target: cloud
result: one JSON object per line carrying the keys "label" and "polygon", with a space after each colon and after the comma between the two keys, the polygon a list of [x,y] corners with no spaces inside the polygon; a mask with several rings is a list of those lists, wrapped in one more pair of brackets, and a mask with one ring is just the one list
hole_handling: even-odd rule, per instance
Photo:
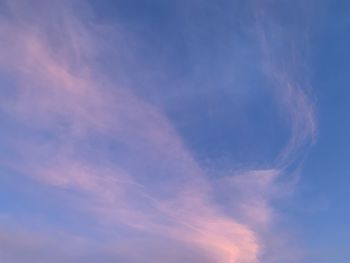
{"label": "cloud", "polygon": [[[28,176],[42,186],[66,194],[73,207],[96,221],[96,232],[111,231],[105,246],[94,244],[92,231],[87,230],[81,244],[69,235],[56,241],[57,234],[19,233],[2,231],[0,241],[6,249],[6,253],[2,255],[8,263],[23,262],[24,257],[37,262],[45,262],[54,255],[62,255],[56,262],[82,262],[86,259],[106,257],[106,261],[144,262],[144,258],[153,258],[152,262],[207,262],[258,263],[264,251],[262,229],[267,229],[273,221],[274,212],[269,202],[275,187],[275,179],[284,172],[280,166],[269,169],[249,168],[242,172],[229,173],[217,183],[209,178],[208,172],[188,146],[164,110],[136,93],[134,88],[124,80],[133,78],[134,72],[123,69],[123,61],[113,61],[113,66],[126,75],[120,80],[104,75],[104,69],[98,62],[99,50],[106,46],[96,36],[107,31],[123,37],[124,32],[119,25],[111,30],[90,23],[67,2],[57,2],[51,7],[40,1],[34,5],[44,11],[36,13],[22,1],[8,2],[8,14],[0,19],[0,36],[6,36],[6,40],[0,47],[0,67],[10,78],[16,88],[1,98],[2,109],[24,132],[17,132],[9,137],[8,142],[16,157],[8,162],[9,168],[23,176]],[[314,134],[313,111],[305,93],[293,83],[287,72],[276,72],[271,61],[267,58],[267,70],[274,80],[283,87],[283,91],[275,90],[276,96],[290,116],[291,139],[281,154],[281,160],[289,159],[292,152]],[[128,44],[121,41],[112,49],[124,51],[128,49]],[[265,37],[262,32],[264,52],[268,53]],[[223,204],[215,199],[225,197],[230,200]],[[68,244],[68,251],[63,252],[62,244]],[[139,64],[145,65],[140,57]]]}
{"label": "cloud", "polygon": [[254,13],[257,24],[256,28],[258,41],[261,43],[261,47],[264,58],[264,70],[271,80],[271,88],[280,106],[281,111],[288,126],[290,131],[289,140],[277,158],[278,165],[287,166],[300,155],[300,151],[315,141],[317,135],[315,114],[314,109],[314,100],[309,82],[307,78],[308,72],[306,51],[307,52],[309,29],[311,25],[305,26],[305,30],[300,28],[301,24],[307,21],[308,12],[302,2],[297,1],[295,4],[300,12],[298,21],[291,22],[288,19],[282,23],[276,23],[278,15],[268,11],[269,8],[277,8],[281,13],[288,12],[286,8],[293,8],[288,5],[282,5],[276,2],[265,6],[259,3],[254,4]]}

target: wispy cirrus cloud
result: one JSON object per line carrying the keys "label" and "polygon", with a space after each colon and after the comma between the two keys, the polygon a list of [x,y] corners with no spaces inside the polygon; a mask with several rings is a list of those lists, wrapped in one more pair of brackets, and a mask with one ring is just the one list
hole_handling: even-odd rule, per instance
{"label": "wispy cirrus cloud", "polygon": [[[264,6],[257,2],[254,6],[254,12],[257,23],[257,37],[261,43],[261,47],[264,58],[264,70],[271,80],[271,86],[272,90],[275,95],[290,131],[290,136],[286,145],[277,158],[280,165],[287,163],[287,167],[292,160],[296,159],[300,150],[309,144],[315,141],[316,135],[316,123],[314,109],[314,98],[312,97],[311,88],[307,78],[309,71],[307,64],[307,50],[310,26],[306,24],[302,30],[300,27],[309,15],[303,3],[297,2],[295,5],[299,7],[300,14],[299,21],[291,21],[287,19],[283,24],[276,23],[278,14],[271,14],[267,8],[282,8],[281,13],[288,12],[288,8],[294,8],[288,5],[284,6],[272,2]],[[288,31],[282,28],[287,27]]]}
{"label": "wispy cirrus cloud", "polygon": [[[275,185],[275,179],[284,173],[283,167],[278,166],[267,169],[250,167],[241,171],[227,172],[218,182],[210,177],[206,168],[187,144],[162,107],[139,95],[126,79],[133,79],[134,72],[123,69],[123,60],[113,60],[113,67],[122,71],[122,80],[104,74],[104,66],[98,63],[99,50],[109,46],[96,38],[96,34],[113,33],[122,37],[125,32],[120,26],[104,28],[96,26],[74,9],[72,4],[67,2],[57,2],[51,7],[41,1],[35,2],[35,6],[45,11],[36,13],[23,1],[15,1],[7,4],[8,13],[0,19],[0,35],[6,39],[0,48],[1,69],[9,75],[15,88],[1,98],[2,110],[23,132],[17,131],[6,138],[8,146],[14,153],[15,159],[7,160],[8,167],[17,173],[31,178],[43,187],[49,187],[70,199],[70,206],[96,221],[95,229],[84,231],[86,242],[83,247],[95,247],[97,255],[115,253],[111,260],[118,258],[124,262],[143,262],[150,252],[155,263],[173,260],[185,262],[204,261],[213,262],[252,263],[259,262],[265,249],[263,232],[273,223],[274,213],[270,203]],[[282,86],[280,92],[276,87],[276,97],[291,117],[291,141],[282,152],[283,159],[290,160],[290,153],[314,133],[314,124],[312,109],[306,95],[301,88],[295,88],[292,77],[285,72],[284,76],[273,70],[274,62],[267,57],[266,62],[268,74]],[[70,242],[70,235],[62,241],[55,241],[55,234],[51,234],[49,248],[42,242],[31,244],[21,242],[22,236],[15,240],[1,239],[1,243],[11,246],[13,251],[34,250],[32,259],[44,261],[48,254],[59,254],[59,242]],[[91,232],[108,231],[107,245],[100,246],[91,241],[95,238]],[[72,255],[68,250],[67,260],[78,262],[87,256],[82,252]],[[128,44],[118,40],[118,45],[113,47],[116,52],[128,50]],[[139,247],[160,246],[162,250],[145,251]],[[143,59],[132,56],[133,63],[145,65]],[[21,258],[13,257],[5,260],[11,262],[23,262]],[[264,53],[268,53],[268,44],[262,36]],[[85,5],[80,3],[79,8],[90,9]],[[59,229],[65,229],[66,225],[59,225]],[[225,197],[227,202],[216,200]],[[171,69],[163,68],[164,74]],[[11,236],[3,231],[3,236]],[[36,239],[35,235],[26,239]]]}

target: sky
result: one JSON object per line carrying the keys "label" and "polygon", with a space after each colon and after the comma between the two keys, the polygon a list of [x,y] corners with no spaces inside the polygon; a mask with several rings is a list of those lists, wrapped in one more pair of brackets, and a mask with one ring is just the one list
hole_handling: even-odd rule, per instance
{"label": "sky", "polygon": [[142,263],[146,262],[163,263],[348,263],[350,259],[350,206],[348,157],[350,153],[349,91],[350,41],[350,4],[344,0],[293,0],[97,0],[0,0],[0,262],[5,263],[83,263]]}

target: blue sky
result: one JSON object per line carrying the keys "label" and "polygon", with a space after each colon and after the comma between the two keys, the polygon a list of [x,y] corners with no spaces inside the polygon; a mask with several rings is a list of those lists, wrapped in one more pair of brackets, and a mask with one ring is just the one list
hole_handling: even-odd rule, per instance
{"label": "blue sky", "polygon": [[345,263],[349,261],[350,233],[348,225],[350,218],[347,159],[349,146],[348,91],[349,38],[347,33],[350,23],[347,13],[350,7],[346,1],[273,1],[212,0],[208,1],[112,0],[86,1],[0,0],[0,159],[0,261],[6,263],[37,262],[111,262],[134,263],[148,262],[261,263],[324,262]]}
{"label": "blue sky", "polygon": [[304,216],[298,215],[298,221],[304,224],[305,238],[311,243],[318,262],[346,262],[349,258],[348,248],[350,243],[348,225],[350,215],[346,200],[349,198],[347,188],[348,174],[347,161],[349,140],[347,135],[350,126],[347,116],[348,108],[346,87],[349,80],[347,72],[349,55],[346,49],[349,39],[346,33],[347,29],[350,25],[346,12],[349,4],[345,1],[327,2],[323,16],[319,20],[320,26],[313,40],[312,61],[311,65],[313,69],[312,82],[318,98],[317,106],[319,131],[317,142],[310,152],[305,165],[301,194],[302,198],[315,210]]}

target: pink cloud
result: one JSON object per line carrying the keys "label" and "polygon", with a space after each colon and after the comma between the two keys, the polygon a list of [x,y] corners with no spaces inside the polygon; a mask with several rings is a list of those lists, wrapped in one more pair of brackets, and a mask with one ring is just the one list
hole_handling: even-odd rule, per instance
{"label": "pink cloud", "polygon": [[[11,143],[16,149],[18,160],[12,167],[24,174],[30,176],[46,187],[72,190],[85,197],[72,200],[73,205],[79,210],[86,211],[104,227],[120,226],[149,235],[159,235],[203,252],[215,262],[248,263],[257,263],[263,251],[263,237],[259,231],[270,225],[273,219],[273,210],[269,203],[276,179],[283,171],[279,167],[264,170],[250,169],[234,176],[230,175],[219,182],[219,188],[211,181],[161,109],[135,95],[125,83],[110,80],[94,67],[90,59],[90,48],[95,42],[89,38],[90,28],[73,16],[68,16],[68,22],[58,25],[60,34],[69,36],[69,41],[53,46],[41,24],[32,21],[28,24],[16,16],[18,6],[12,9],[13,17],[0,21],[0,35],[7,35],[8,43],[0,47],[0,67],[15,74],[18,88],[15,98],[3,104],[3,109],[33,133],[50,133],[50,139],[30,137]],[[290,116],[291,138],[281,156],[283,161],[310,136],[314,134],[314,120],[312,108],[305,93],[287,76],[282,77],[273,70],[273,63],[268,61],[267,70],[274,80],[283,87],[283,91],[275,90],[276,96]],[[236,200],[229,200],[236,205],[235,211],[239,216],[225,212],[213,199],[218,189],[237,190]],[[101,158],[108,155],[105,148],[98,144],[90,153],[85,148],[97,138],[122,147],[120,158]],[[62,4],[65,9],[70,6]]]}

